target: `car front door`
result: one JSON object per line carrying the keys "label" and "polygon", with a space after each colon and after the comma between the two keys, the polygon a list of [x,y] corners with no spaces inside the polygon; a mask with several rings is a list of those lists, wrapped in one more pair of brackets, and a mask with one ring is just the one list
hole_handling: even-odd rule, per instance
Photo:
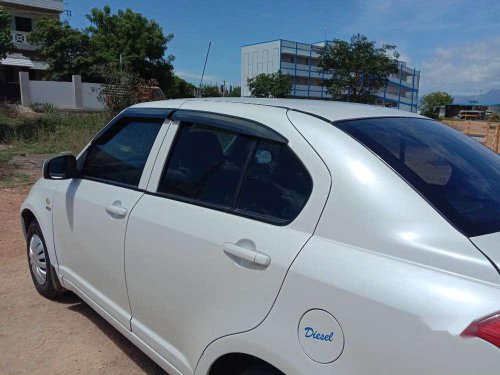
{"label": "car front door", "polygon": [[54,196],[53,209],[54,236],[61,275],[64,277],[65,285],[69,285],[87,296],[123,325],[130,329],[130,320],[131,316],[125,282],[124,263],[124,247],[125,231],[129,215],[134,206],[143,194],[138,188],[146,186],[154,159],[167,129],[161,129],[166,116],[158,113],[154,116],[145,118],[124,116],[113,123],[97,136],[80,158],[80,178],[62,182]]}
{"label": "car front door", "polygon": [[289,123],[284,109],[270,109],[275,127],[282,128],[283,138],[266,127],[242,120],[181,110],[176,112],[153,172],[148,191],[140,200],[132,212],[127,229],[125,266],[132,313],[132,331],[183,373],[192,373],[201,354],[209,343],[222,336],[255,328],[271,309],[289,267],[314,230],[329,191],[330,178],[325,166],[311,148]]}

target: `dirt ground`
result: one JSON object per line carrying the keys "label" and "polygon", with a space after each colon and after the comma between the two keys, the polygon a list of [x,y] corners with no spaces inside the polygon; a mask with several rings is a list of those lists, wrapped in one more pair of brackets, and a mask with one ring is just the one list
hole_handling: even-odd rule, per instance
{"label": "dirt ground", "polygon": [[72,294],[67,295],[57,301],[50,301],[38,295],[32,284],[27,264],[25,244],[20,225],[18,212],[21,203],[27,194],[29,187],[25,186],[17,189],[0,189],[0,375],[27,374],[166,374],[158,366],[76,296]]}

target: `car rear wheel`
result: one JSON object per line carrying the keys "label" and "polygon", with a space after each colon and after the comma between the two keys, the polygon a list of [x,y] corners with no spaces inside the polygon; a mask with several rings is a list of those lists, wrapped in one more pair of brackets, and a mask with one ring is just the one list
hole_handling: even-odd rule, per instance
{"label": "car rear wheel", "polygon": [[65,289],[61,286],[49,259],[44,238],[41,230],[37,222],[33,221],[29,226],[27,234],[27,253],[30,272],[34,285],[38,292],[38,293],[47,298],[54,298],[64,293]]}
{"label": "car rear wheel", "polygon": [[279,371],[268,366],[262,365],[257,365],[249,368],[241,372],[240,375],[284,375],[283,373]]}

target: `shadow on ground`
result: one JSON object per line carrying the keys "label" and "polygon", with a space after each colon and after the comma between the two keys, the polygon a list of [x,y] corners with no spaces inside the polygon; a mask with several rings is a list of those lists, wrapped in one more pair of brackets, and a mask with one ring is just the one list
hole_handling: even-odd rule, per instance
{"label": "shadow on ground", "polygon": [[140,367],[145,374],[154,375],[168,375],[167,373],[145,354],[132,343],[96,312],[76,295],[72,293],[67,293],[57,299],[56,303],[67,304],[70,311],[78,313],[84,316],[89,320],[107,336],[117,347]]}

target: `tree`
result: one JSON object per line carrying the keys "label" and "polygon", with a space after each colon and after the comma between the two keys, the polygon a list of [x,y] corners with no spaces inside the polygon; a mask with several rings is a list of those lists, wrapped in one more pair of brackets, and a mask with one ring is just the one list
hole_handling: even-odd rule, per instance
{"label": "tree", "polygon": [[233,89],[229,91],[227,95],[229,97],[241,97],[241,86],[236,86],[232,88]]}
{"label": "tree", "polygon": [[334,100],[348,101],[362,103],[374,103],[376,99],[376,94],[387,82],[389,75],[398,72],[398,61],[399,55],[395,46],[385,44],[377,48],[375,42],[369,41],[366,36],[358,34],[352,36],[350,42],[335,39],[332,43],[326,46],[320,53],[320,59],[319,66],[322,72],[329,74],[333,74],[333,78],[325,82],[328,90]]}
{"label": "tree", "polygon": [[187,98],[194,97],[196,91],[196,87],[192,84],[177,76],[173,76],[173,84],[169,85],[166,91],[164,92],[167,98]]}
{"label": "tree", "polygon": [[289,75],[284,75],[280,71],[270,74],[262,73],[252,78],[247,79],[247,84],[251,92],[251,96],[255,97],[266,98],[272,97],[277,98],[284,98],[289,96],[292,89],[293,81]]}
{"label": "tree", "polygon": [[90,51],[90,39],[88,35],[81,31],[73,28],[66,22],[62,22],[57,19],[41,19],[37,25],[37,31],[32,32],[29,37],[30,43],[40,46],[40,55],[48,62],[49,66],[46,77],[47,79],[58,80],[69,80],[73,74],[81,74],[84,80],[102,81],[102,77],[96,77],[96,71],[90,68],[95,66],[93,57]]}
{"label": "tree", "polygon": [[449,94],[445,92],[435,92],[424,95],[421,100],[420,109],[422,115],[435,118],[436,117],[435,108],[453,103],[454,98]]}
{"label": "tree", "polygon": [[165,35],[162,29],[158,23],[128,9],[112,13],[110,6],[106,6],[102,9],[95,8],[86,16],[91,25],[83,30],[73,29],[69,24],[54,20],[44,19],[37,24],[37,30],[31,33],[30,42],[41,46],[41,56],[49,62],[49,76],[58,79],[67,79],[73,74],[80,74],[88,80],[99,82],[106,81],[105,77],[99,76],[103,66],[115,66],[120,70],[125,70],[145,80],[155,79],[164,90],[174,82],[172,62],[175,58],[170,55],[166,57],[167,45],[173,38],[172,34]]}
{"label": "tree", "polygon": [[220,89],[217,85],[203,85],[201,89],[201,97],[218,97],[222,96],[222,92],[221,94]]}
{"label": "tree", "polygon": [[126,108],[132,105],[143,101],[143,91],[149,84],[137,74],[126,69],[120,69],[115,62],[107,66],[102,66],[98,68],[99,74],[105,81],[98,95],[98,100],[104,104],[107,111],[112,118]]}
{"label": "tree", "polygon": [[173,39],[173,34],[164,34],[162,28],[156,21],[148,19],[140,13],[133,12],[131,9],[121,10],[112,15],[110,6],[106,6],[102,9],[93,8],[87,18],[91,24],[85,31],[91,40],[91,50],[94,55],[95,63],[97,65],[120,61],[133,72],[138,74],[145,80],[156,79],[162,87],[173,81],[173,68],[172,63],[174,58],[171,54],[165,58],[168,43]]}
{"label": "tree", "polygon": [[2,7],[0,7],[0,59],[5,58],[7,54],[13,51],[14,47],[12,40],[12,37],[10,29],[11,19],[11,15]]}

